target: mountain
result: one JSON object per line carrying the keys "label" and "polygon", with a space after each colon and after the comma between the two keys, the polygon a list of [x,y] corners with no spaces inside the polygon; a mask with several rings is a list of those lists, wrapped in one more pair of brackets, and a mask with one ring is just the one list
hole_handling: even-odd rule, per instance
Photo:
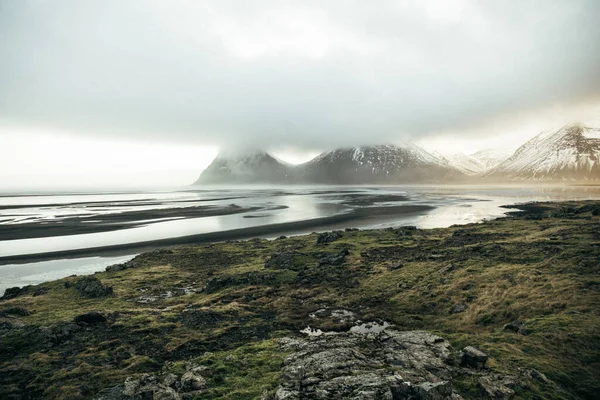
{"label": "mountain", "polygon": [[438,153],[433,153],[433,154],[446,161],[447,165],[458,170],[467,175],[472,176],[477,175],[481,173],[486,169],[482,162],[473,156],[462,153],[445,154],[445,155]]}
{"label": "mountain", "polygon": [[416,146],[378,145],[337,149],[321,154],[314,159],[296,168],[295,172],[298,180],[305,183],[354,184],[424,182],[436,182],[463,178],[464,174],[448,165],[446,161],[435,156]]}
{"label": "mountain", "polygon": [[487,149],[478,151],[470,155],[470,156],[481,164],[483,168],[482,172],[490,169],[495,167],[508,158],[510,154],[500,151],[493,149]]}
{"label": "mountain", "polygon": [[485,177],[500,179],[506,178],[510,179],[550,181],[579,180],[600,180],[600,129],[578,124],[564,126],[556,131],[549,131],[543,132],[523,145],[510,157],[488,172]]}
{"label": "mountain", "polygon": [[226,152],[220,153],[210,165],[203,171],[198,179],[194,184],[235,184],[258,183],[287,183],[289,177],[291,166],[284,162],[277,159],[266,152],[261,150],[252,150],[240,152]]}

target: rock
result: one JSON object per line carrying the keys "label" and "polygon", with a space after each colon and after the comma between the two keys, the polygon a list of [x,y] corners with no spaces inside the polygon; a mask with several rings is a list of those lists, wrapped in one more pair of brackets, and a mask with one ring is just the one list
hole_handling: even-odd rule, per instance
{"label": "rock", "polygon": [[349,255],[349,251],[348,249],[344,249],[339,252],[340,253],[334,254],[330,254],[320,258],[318,261],[317,266],[330,265],[340,265],[344,262],[347,255]]}
{"label": "rock", "polygon": [[467,305],[460,303],[462,304],[456,304],[450,309],[450,313],[453,314],[461,313],[467,310]]}
{"label": "rock", "polygon": [[65,289],[66,287],[67,289],[72,287],[73,285],[74,284],[70,281],[65,281],[64,285]]}
{"label": "rock", "polygon": [[0,298],[0,300],[7,300],[15,298],[24,294],[28,291],[29,286],[26,286],[22,288],[18,287],[7,288],[5,291],[4,295]]}
{"label": "rock", "polygon": [[104,285],[101,282],[97,277],[91,276],[85,276],[75,282],[74,286],[77,291],[82,295],[86,297],[94,298],[103,297],[107,296],[113,293],[112,287]]}
{"label": "rock", "polygon": [[274,254],[267,259],[264,264],[265,268],[284,269],[292,269],[294,266],[294,259],[295,253],[291,251],[281,251]]}
{"label": "rock", "polygon": [[40,288],[36,288],[32,295],[34,297],[40,296],[45,294],[49,292],[49,288],[45,287],[38,287]]}
{"label": "rock", "polygon": [[509,399],[513,397],[515,393],[510,387],[515,387],[516,381],[511,377],[499,374],[491,374],[489,375],[481,376],[478,380],[479,385],[481,386],[492,399],[496,399],[500,400]]}
{"label": "rock", "polygon": [[162,381],[163,386],[172,388],[176,390],[180,389],[180,386],[179,379],[176,374],[168,373],[163,379],[163,383]]}
{"label": "rock", "polygon": [[25,327],[25,324],[19,319],[11,317],[4,317],[0,316],[0,332],[13,330],[15,329],[19,329]]}
{"label": "rock", "polygon": [[341,231],[333,231],[331,232],[324,232],[319,234],[317,238],[316,244],[319,245],[323,245],[337,240],[341,238],[343,235]]}
{"label": "rock", "polygon": [[288,236],[283,235],[280,236],[276,239],[281,240],[288,238],[286,237]]}
{"label": "rock", "polygon": [[488,358],[487,354],[471,346],[467,346],[462,350],[461,359],[461,366],[466,366],[476,368],[484,368]]}
{"label": "rock", "polygon": [[22,307],[16,306],[12,306],[14,307],[9,307],[4,309],[1,313],[23,316],[28,316],[32,314],[26,309]]}
{"label": "rock", "polygon": [[187,372],[182,376],[181,381],[182,391],[187,392],[203,390],[206,386],[207,383],[204,377],[203,377],[193,370]]}
{"label": "rock", "polygon": [[93,324],[106,323],[107,321],[106,317],[103,315],[97,312],[89,312],[84,314],[76,316],[74,320],[77,324]]}
{"label": "rock", "polygon": [[527,375],[531,378],[547,385],[552,384],[552,381],[546,377],[543,373],[537,370],[533,369],[526,371]]}
{"label": "rock", "polygon": [[503,328],[504,331],[510,331],[515,333],[519,332],[520,329],[523,324],[520,321],[516,320],[514,321],[513,321],[504,325]]}
{"label": "rock", "polygon": [[121,271],[127,269],[127,265],[125,264],[115,264],[113,265],[107,266],[105,269],[106,272],[116,272]]}
{"label": "rock", "polygon": [[159,383],[159,378],[153,375],[148,374],[144,374],[138,378],[128,377],[125,382],[120,399],[142,400],[146,399],[159,400],[177,400],[181,399],[180,395],[172,388],[163,385]]}
{"label": "rock", "polygon": [[450,381],[452,377],[446,362],[450,355],[450,344],[442,338],[425,331],[414,331],[400,332],[389,328],[381,331],[364,333],[346,332],[324,334],[317,336],[310,336],[305,340],[290,338],[281,339],[279,343],[283,350],[294,353],[287,358],[282,373],[280,386],[274,399],[328,398],[351,399],[452,399],[452,391]]}

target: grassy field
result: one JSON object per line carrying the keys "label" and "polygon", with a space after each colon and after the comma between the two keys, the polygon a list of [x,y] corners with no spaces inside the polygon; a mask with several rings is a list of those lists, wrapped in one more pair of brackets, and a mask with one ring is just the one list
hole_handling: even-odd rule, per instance
{"label": "grassy field", "polygon": [[[280,351],[275,338],[298,335],[307,326],[328,330],[348,330],[347,324],[314,321],[309,315],[319,309],[348,309],[365,321],[386,321],[403,330],[426,329],[447,338],[457,350],[471,344],[489,353],[491,370],[516,375],[524,369],[538,369],[554,382],[549,386],[528,378],[517,389],[517,399],[594,399],[600,394],[600,203],[590,202],[524,204],[518,214],[484,223],[429,230],[398,229],[347,231],[330,243],[317,245],[317,234],[274,240],[253,240],[180,247],[143,254],[128,264],[128,269],[94,275],[114,289],[111,295],[100,298],[83,297],[72,285],[80,277],[71,277],[27,289],[21,296],[0,302],[0,311],[22,306],[32,314],[17,317],[26,326],[0,331],[0,398],[93,398],[101,389],[122,384],[126,377],[148,372],[182,372],[191,363],[209,368],[208,389],[199,399],[253,399],[276,389],[285,353]],[[485,398],[481,389],[472,378],[454,381],[456,391],[467,399]],[[95,310],[107,317],[108,323],[85,327],[72,322],[76,316]],[[339,264],[334,258],[346,249],[350,252]]]}

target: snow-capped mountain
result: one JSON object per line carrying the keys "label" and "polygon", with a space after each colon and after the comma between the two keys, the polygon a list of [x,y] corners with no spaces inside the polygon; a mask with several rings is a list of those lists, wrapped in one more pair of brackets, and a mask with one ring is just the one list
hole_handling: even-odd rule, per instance
{"label": "snow-capped mountain", "polygon": [[445,154],[437,153],[433,153],[433,154],[446,161],[447,165],[456,169],[467,175],[472,176],[477,175],[481,173],[486,169],[484,165],[477,159],[473,156],[462,153]]}
{"label": "snow-capped mountain", "polygon": [[233,152],[222,152],[215,159],[201,174],[195,184],[220,184],[271,183],[286,183],[288,180],[291,166],[284,162],[275,158],[266,152],[261,150],[249,150],[251,151]]}
{"label": "snow-capped mountain", "polygon": [[345,184],[394,183],[413,182],[436,182],[464,177],[462,173],[448,165],[446,161],[416,146],[378,145],[337,149],[321,154],[314,159],[296,168],[296,172],[298,179],[303,182],[320,183]]}
{"label": "snow-capped mountain", "polygon": [[565,126],[555,131],[549,131],[543,132],[523,145],[510,157],[487,173],[486,177],[492,178],[529,179],[547,181],[576,180],[600,180],[600,129],[578,124]]}
{"label": "snow-capped mountain", "polygon": [[483,168],[482,172],[490,169],[495,167],[505,160],[510,156],[510,153],[505,152],[493,149],[487,149],[478,151],[470,155],[470,157],[476,160],[481,164]]}

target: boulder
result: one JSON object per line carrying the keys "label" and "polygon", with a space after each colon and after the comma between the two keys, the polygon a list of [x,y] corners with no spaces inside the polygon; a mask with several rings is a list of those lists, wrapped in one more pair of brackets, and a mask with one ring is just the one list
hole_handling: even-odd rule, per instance
{"label": "boulder", "polygon": [[488,358],[487,354],[476,348],[471,346],[467,346],[462,350],[461,359],[461,366],[465,366],[475,368],[484,368]]}
{"label": "boulder", "polygon": [[78,324],[95,324],[106,323],[107,321],[106,317],[100,313],[96,312],[87,312],[89,313],[82,314],[75,317],[74,321]]}
{"label": "boulder", "polygon": [[344,235],[341,231],[333,231],[331,232],[324,232],[319,234],[317,238],[316,244],[318,245],[322,245],[333,242],[339,239]]}
{"label": "boulder", "polygon": [[305,398],[374,399],[399,399],[403,398],[437,400],[452,399],[451,374],[447,364],[451,349],[449,343],[440,337],[424,331],[412,331],[400,332],[388,327],[382,330],[361,332],[357,331],[330,333],[309,337],[305,340],[292,338],[285,338],[278,341],[283,351],[293,352],[285,361],[280,383],[274,399],[292,400]]}
{"label": "boulder", "polygon": [[82,295],[86,297],[95,298],[104,297],[109,295],[113,293],[113,288],[110,286],[103,285],[101,281],[97,277],[93,276],[85,276],[75,282],[74,286],[77,291]]}

